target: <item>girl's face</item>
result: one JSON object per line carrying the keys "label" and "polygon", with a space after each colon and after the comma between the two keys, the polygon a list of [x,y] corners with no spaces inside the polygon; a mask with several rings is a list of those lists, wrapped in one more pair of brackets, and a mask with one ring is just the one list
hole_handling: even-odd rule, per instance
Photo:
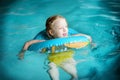
{"label": "girl's face", "polygon": [[49,33],[55,38],[59,38],[66,37],[68,36],[68,29],[67,25],[68,27],[66,20],[63,18],[59,18],[57,19],[53,22],[50,30],[49,29]]}

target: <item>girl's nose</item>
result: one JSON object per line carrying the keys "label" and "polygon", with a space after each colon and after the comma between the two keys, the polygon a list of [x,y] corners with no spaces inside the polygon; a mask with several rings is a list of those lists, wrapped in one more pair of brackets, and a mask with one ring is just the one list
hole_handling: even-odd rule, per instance
{"label": "girl's nose", "polygon": [[66,28],[63,28],[64,33],[66,30]]}

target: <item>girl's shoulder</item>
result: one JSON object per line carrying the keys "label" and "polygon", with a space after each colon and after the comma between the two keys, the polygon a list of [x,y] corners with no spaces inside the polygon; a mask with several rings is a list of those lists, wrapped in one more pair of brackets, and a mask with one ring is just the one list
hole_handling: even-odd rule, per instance
{"label": "girl's shoulder", "polygon": [[35,39],[40,40],[48,40],[49,39],[46,33],[46,30],[43,30],[41,31],[32,39],[37,40]]}
{"label": "girl's shoulder", "polygon": [[69,35],[78,34],[79,32],[71,28],[70,29],[69,27],[68,32]]}

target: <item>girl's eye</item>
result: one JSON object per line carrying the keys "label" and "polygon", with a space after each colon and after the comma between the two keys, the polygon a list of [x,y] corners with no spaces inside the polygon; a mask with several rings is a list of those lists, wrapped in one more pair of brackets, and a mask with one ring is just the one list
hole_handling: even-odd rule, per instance
{"label": "girl's eye", "polygon": [[61,29],[62,29],[62,27],[58,28]]}

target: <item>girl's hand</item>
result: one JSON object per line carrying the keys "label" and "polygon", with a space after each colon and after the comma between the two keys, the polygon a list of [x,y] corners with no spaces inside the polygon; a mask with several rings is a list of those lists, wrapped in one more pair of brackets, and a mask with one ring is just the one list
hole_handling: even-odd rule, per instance
{"label": "girl's hand", "polygon": [[24,59],[24,55],[26,50],[23,50],[17,55],[19,60],[20,60]]}

